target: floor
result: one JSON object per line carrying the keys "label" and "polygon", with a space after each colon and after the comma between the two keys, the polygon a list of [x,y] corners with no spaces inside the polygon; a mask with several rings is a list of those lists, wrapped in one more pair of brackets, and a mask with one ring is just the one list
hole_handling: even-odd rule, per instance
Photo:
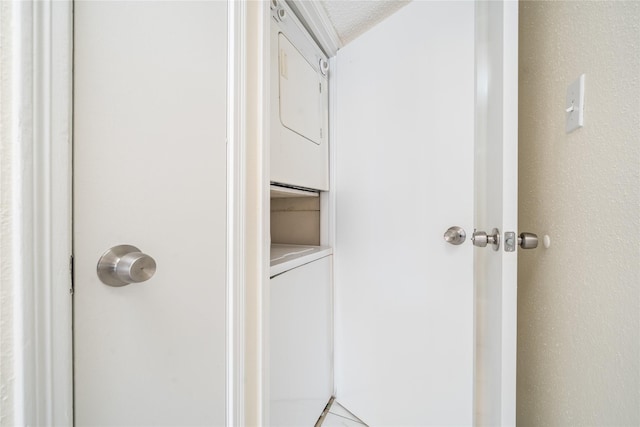
{"label": "floor", "polygon": [[364,423],[339,404],[338,402],[334,401],[329,411],[322,424],[322,427],[356,427],[367,426]]}

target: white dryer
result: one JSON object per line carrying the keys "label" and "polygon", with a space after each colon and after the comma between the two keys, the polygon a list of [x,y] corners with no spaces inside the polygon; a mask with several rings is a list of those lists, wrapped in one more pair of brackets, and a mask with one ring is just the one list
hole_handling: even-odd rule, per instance
{"label": "white dryer", "polygon": [[271,39],[271,139],[270,143],[271,157],[271,181],[278,184],[326,191],[329,189],[328,168],[328,59],[317,45],[285,2],[272,2]]}

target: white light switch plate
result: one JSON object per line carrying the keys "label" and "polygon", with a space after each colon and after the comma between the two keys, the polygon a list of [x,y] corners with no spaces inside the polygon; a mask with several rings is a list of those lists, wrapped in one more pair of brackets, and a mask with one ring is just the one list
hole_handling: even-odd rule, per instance
{"label": "white light switch plate", "polygon": [[579,128],[584,126],[584,88],[585,76],[583,73],[580,77],[568,86],[567,91],[565,109],[567,115],[566,118],[566,132],[568,133]]}

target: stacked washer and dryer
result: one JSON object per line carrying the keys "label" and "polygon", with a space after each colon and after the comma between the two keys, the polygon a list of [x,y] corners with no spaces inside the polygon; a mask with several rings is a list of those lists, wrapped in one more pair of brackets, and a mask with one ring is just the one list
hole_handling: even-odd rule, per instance
{"label": "stacked washer and dryer", "polygon": [[272,426],[314,425],[322,413],[333,393],[332,302],[332,248],[320,245],[320,194],[329,190],[328,122],[328,59],[285,2],[273,0],[271,4],[270,106],[271,124],[270,152],[271,156],[271,265],[269,289],[269,419]]}

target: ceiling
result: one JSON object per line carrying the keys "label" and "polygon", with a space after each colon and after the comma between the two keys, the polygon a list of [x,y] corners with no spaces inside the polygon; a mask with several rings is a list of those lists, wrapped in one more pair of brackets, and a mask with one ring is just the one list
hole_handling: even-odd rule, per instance
{"label": "ceiling", "polygon": [[327,14],[343,44],[347,44],[410,2],[410,0],[319,0]]}

